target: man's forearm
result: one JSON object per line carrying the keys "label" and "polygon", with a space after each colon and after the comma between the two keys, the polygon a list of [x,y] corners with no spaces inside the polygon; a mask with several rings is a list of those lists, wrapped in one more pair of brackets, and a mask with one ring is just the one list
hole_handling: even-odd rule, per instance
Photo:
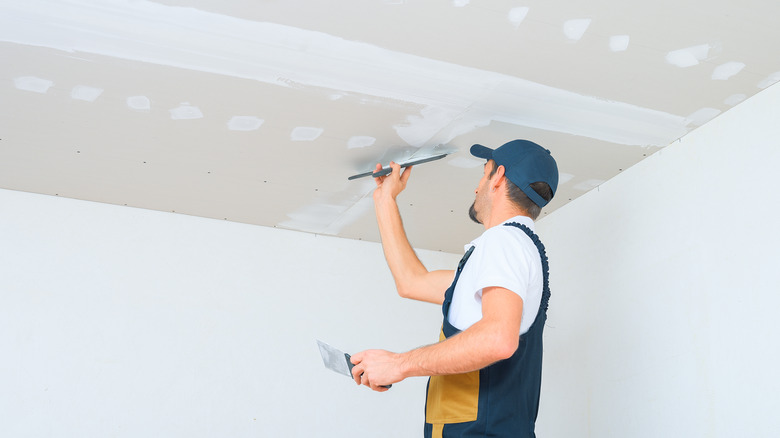
{"label": "man's forearm", "polygon": [[[395,281],[397,290],[400,296],[417,300],[440,304],[443,300],[443,296],[448,284],[452,281],[452,271],[437,271],[429,272],[418,258],[409,242],[404,229],[396,199],[403,189],[410,175],[411,167],[407,167],[402,174],[399,164],[391,163],[392,171],[390,175],[377,178],[377,188],[373,195],[384,254]],[[381,169],[381,165],[377,165],[377,170]]]}
{"label": "man's forearm", "polygon": [[505,342],[499,337],[491,336],[496,330],[488,323],[478,322],[468,329],[439,343],[423,347],[401,354],[399,359],[403,373],[406,377],[457,374],[478,370],[498,361],[510,357],[517,347],[517,343]]}
{"label": "man's forearm", "polygon": [[408,377],[451,374],[459,374],[481,369],[495,362],[511,357],[518,347],[520,324],[522,320],[522,299],[516,294],[506,289],[498,287],[483,288],[483,318],[459,334],[452,336],[441,342],[404,353],[394,353],[383,350],[368,350],[352,355],[353,375],[357,383],[368,385],[379,391],[381,386],[396,383]]}
{"label": "man's forearm", "polygon": [[398,206],[395,199],[380,199],[375,202],[377,221],[382,242],[383,251],[389,267],[394,277],[399,294],[408,297],[411,293],[411,280],[416,276],[424,275],[428,272],[415,253],[406,235]]}

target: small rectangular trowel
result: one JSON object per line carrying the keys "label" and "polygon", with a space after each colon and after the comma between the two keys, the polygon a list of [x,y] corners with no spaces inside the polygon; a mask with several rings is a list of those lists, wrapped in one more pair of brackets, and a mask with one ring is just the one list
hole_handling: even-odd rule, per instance
{"label": "small rectangular trowel", "polygon": [[[326,368],[338,373],[352,378],[352,369],[354,366],[351,362],[350,355],[339,350],[321,341],[317,340],[317,341],[323,362]],[[387,385],[386,388],[389,388],[393,385]]]}
{"label": "small rectangular trowel", "polygon": [[[382,176],[388,175],[392,172],[392,168],[388,166],[379,171],[370,171],[355,175],[349,177],[348,180],[352,180],[364,177],[369,176],[369,175],[375,178]],[[425,158],[418,159],[414,160],[401,164],[401,168],[404,168],[441,159],[447,156],[447,152],[442,154],[436,155]]]}

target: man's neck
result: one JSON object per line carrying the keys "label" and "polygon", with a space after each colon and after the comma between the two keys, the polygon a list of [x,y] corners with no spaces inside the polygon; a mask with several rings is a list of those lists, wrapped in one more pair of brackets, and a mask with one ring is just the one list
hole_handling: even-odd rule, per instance
{"label": "man's neck", "polygon": [[519,216],[528,216],[523,210],[516,208],[511,209],[506,209],[505,211],[497,212],[491,215],[489,219],[483,222],[483,226],[488,229],[494,226],[499,225],[514,217]]}

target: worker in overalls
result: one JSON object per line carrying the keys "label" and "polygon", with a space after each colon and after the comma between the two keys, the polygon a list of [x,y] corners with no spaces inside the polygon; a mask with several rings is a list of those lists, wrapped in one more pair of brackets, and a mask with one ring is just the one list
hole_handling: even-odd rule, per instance
{"label": "worker in overalls", "polygon": [[485,227],[483,234],[464,247],[466,253],[455,271],[428,271],[416,256],[404,232],[396,198],[406,186],[411,170],[392,163],[392,173],[376,179],[377,187],[373,195],[384,253],[401,297],[442,304],[443,320],[440,342],[403,353],[395,353],[383,350],[366,350],[352,356],[354,380],[377,391],[387,391],[387,386],[412,376],[431,376],[427,387],[425,437],[533,437],[539,404],[542,364],[542,336],[549,297],[548,268],[544,247],[534,232],[534,221],[554,195],[558,181],[557,165],[550,152],[537,144],[526,140],[513,140],[495,149],[479,145],[471,146],[472,155],[487,160],[468,216]]}

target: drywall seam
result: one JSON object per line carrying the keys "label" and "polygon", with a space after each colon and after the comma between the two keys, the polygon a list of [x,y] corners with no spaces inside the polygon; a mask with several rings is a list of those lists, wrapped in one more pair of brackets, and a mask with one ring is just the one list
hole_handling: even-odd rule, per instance
{"label": "drywall seam", "polygon": [[271,23],[251,21],[190,8],[169,6],[145,0],[8,0],[0,3],[0,41],[49,48],[71,52],[81,52],[254,80],[285,87],[293,84],[363,94],[423,105],[424,114],[397,128],[410,145],[420,146],[445,128],[454,133],[461,133],[495,121],[583,136],[624,145],[663,146],[687,133],[689,120],[684,117],[551,87],[519,78],[393,51],[365,43],[350,41],[332,35]]}

